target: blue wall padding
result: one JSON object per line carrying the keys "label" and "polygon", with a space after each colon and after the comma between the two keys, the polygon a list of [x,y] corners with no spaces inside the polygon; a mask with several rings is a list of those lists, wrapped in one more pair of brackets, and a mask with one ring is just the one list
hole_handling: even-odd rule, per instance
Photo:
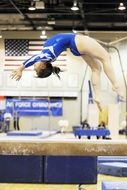
{"label": "blue wall padding", "polygon": [[102,182],[102,190],[119,190],[117,189],[122,190],[127,190],[127,181],[112,181],[108,182]]}
{"label": "blue wall padding", "polygon": [[108,162],[106,163],[107,162],[98,164],[98,173],[103,174],[105,174],[115,176],[127,177],[127,163],[121,162]]}
{"label": "blue wall padding", "polygon": [[45,158],[38,156],[0,156],[0,182],[12,182],[10,183],[16,182],[21,183],[19,182],[28,183],[39,183],[43,181],[43,171],[42,173],[43,167],[43,159]]}
{"label": "blue wall padding", "polygon": [[96,184],[97,182],[97,157],[92,157],[74,156],[47,156],[45,157],[44,170],[44,183],[66,184]]}

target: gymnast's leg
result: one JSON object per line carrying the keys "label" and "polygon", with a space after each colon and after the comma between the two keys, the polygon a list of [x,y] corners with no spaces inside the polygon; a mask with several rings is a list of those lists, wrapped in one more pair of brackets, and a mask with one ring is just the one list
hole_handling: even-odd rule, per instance
{"label": "gymnast's leg", "polygon": [[[75,39],[75,42],[78,50],[81,54],[88,55],[91,57],[96,58],[101,62],[105,73],[109,79],[112,85],[113,90],[116,91],[117,94],[121,96],[123,96],[123,93],[122,95],[121,90],[118,84],[116,79],[115,74],[110,61],[110,57],[107,51],[95,40],[94,39],[87,36],[79,35],[77,35]],[[92,69],[92,64],[91,67]]]}
{"label": "gymnast's leg", "polygon": [[100,78],[101,70],[101,66],[98,60],[95,59],[88,56],[82,56],[82,57],[90,67],[92,72],[92,75],[91,80],[94,92],[94,100],[96,103],[100,111],[101,111],[103,106],[101,101],[100,90],[101,86],[100,88]]}

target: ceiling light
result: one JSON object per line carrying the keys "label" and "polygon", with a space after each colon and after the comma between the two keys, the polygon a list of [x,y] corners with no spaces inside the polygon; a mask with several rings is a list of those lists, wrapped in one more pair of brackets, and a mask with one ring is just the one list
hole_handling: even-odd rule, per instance
{"label": "ceiling light", "polygon": [[74,1],[73,3],[73,7],[71,7],[71,10],[75,11],[79,10],[79,7],[77,5],[77,1]]}
{"label": "ceiling light", "polygon": [[55,19],[54,18],[50,18],[47,20],[47,24],[51,25],[55,25]]}
{"label": "ceiling light", "polygon": [[125,10],[126,8],[123,3],[120,3],[119,7],[117,8],[120,10]]}
{"label": "ceiling light", "polygon": [[77,31],[73,29],[72,32],[76,34],[77,32]]}
{"label": "ceiling light", "polygon": [[36,1],[35,4],[36,9],[45,9],[45,3],[42,1]]}
{"label": "ceiling light", "polygon": [[2,34],[0,30],[0,38],[2,38]]}
{"label": "ceiling light", "polygon": [[46,31],[53,30],[53,27],[51,26],[46,26],[45,29]]}
{"label": "ceiling light", "polygon": [[34,11],[36,9],[34,5],[34,2],[32,0],[30,7],[28,8],[30,11]]}
{"label": "ceiling light", "polygon": [[47,39],[46,30],[43,30],[41,33],[40,38],[43,39]]}

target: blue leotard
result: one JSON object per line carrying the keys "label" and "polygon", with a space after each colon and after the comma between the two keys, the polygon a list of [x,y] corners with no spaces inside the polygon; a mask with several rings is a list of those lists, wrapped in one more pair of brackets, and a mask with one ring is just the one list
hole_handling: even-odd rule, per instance
{"label": "blue leotard", "polygon": [[70,48],[71,51],[74,55],[79,56],[80,56],[80,54],[77,49],[75,42],[75,34],[71,33],[62,34],[61,32],[61,34],[57,34],[47,40],[44,45],[43,49],[40,54],[35,55],[30,58],[23,63],[23,64],[25,67],[26,68],[30,66],[39,61],[45,62],[49,61],[51,62],[55,61],[56,58],[64,51],[68,48]]}

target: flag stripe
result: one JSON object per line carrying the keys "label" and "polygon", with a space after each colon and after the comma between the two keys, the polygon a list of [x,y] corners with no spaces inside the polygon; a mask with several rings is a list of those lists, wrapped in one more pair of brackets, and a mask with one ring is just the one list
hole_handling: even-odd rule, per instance
{"label": "flag stripe", "polygon": [[33,46],[37,44],[42,46],[44,43],[45,42],[39,41],[29,41],[29,45],[33,45]]}
{"label": "flag stripe", "polygon": [[8,61],[18,61],[16,60],[20,61],[18,60],[23,61],[27,59],[31,57],[29,56],[15,56],[17,57],[13,56],[5,56],[5,60]]}
{"label": "flag stripe", "polygon": [[[22,64],[23,61],[21,60],[16,60],[16,61],[12,59],[13,60],[9,60],[5,62],[5,66],[9,65],[7,66],[12,65],[14,64],[14,65],[18,64]],[[65,62],[67,60],[65,59],[58,59],[53,63],[58,62]]]}
{"label": "flag stripe", "polygon": [[19,63],[15,64],[14,62],[14,64],[9,62],[8,64],[5,64],[5,66],[19,66],[20,64]]}
{"label": "flag stripe", "polygon": [[[3,70],[7,71],[11,71],[17,68],[13,67],[8,67],[10,68],[6,68]],[[26,69],[26,71],[33,71],[33,69]]]}
{"label": "flag stripe", "polygon": [[[30,58],[32,56],[28,55],[30,56],[26,56],[18,57],[20,56],[15,57],[11,56],[5,57],[5,60],[8,61],[23,61]],[[65,56],[64,54],[64,56],[60,56],[55,60],[60,61],[66,61],[67,60]],[[33,55],[34,55],[34,54],[33,53]]]}
{"label": "flag stripe", "polygon": [[34,46],[29,46],[29,52],[30,50],[34,50],[41,51],[42,50],[42,46],[36,46],[38,45]]}
{"label": "flag stripe", "polygon": [[32,56],[32,55],[36,54],[40,54],[42,52],[39,50],[40,51],[36,50],[30,50],[28,53],[28,55]]}

